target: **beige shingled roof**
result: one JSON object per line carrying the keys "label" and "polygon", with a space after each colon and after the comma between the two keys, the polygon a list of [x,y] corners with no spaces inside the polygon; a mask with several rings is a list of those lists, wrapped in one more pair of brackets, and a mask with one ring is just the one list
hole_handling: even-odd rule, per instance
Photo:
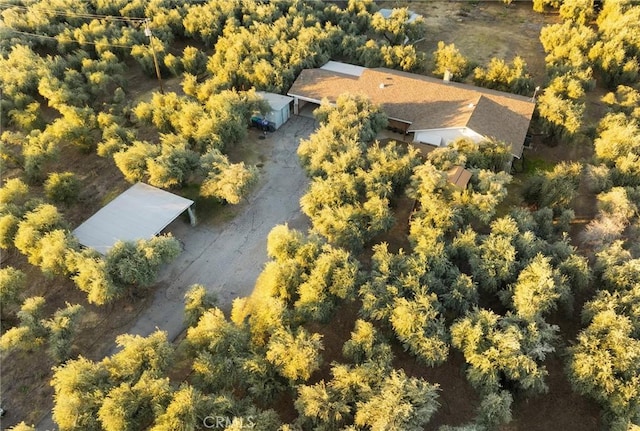
{"label": "beige shingled roof", "polygon": [[317,69],[307,69],[302,72],[289,91],[288,95],[311,101],[318,102],[325,98],[333,103],[342,93],[364,94],[373,102],[382,105],[384,111],[389,117],[411,123],[410,132],[433,129],[467,127],[484,136],[495,138],[512,144],[512,153],[519,158],[535,105],[530,98],[454,82],[446,83],[439,79],[383,68],[365,69],[360,77],[347,75],[327,70]]}

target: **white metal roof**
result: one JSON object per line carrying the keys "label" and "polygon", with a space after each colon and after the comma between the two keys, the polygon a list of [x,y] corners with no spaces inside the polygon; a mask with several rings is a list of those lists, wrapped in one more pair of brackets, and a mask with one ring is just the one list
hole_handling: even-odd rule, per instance
{"label": "white metal roof", "polygon": [[333,61],[328,61],[325,65],[321,66],[321,69],[344,74],[358,77],[362,75],[362,74],[366,68],[359,66],[345,63]]}
{"label": "white metal roof", "polygon": [[260,91],[255,92],[268,102],[272,110],[278,111],[293,101],[294,99],[291,97],[279,94]]}
{"label": "white metal roof", "polygon": [[[383,8],[378,11],[385,19],[389,19],[393,13],[393,9],[387,9]],[[409,18],[407,19],[407,23],[411,23],[415,21],[415,20],[422,15],[420,15],[414,12],[409,10],[408,12],[409,14]]]}
{"label": "white metal roof", "polygon": [[143,183],[137,183],[111,201],[72,232],[83,246],[93,248],[104,255],[118,240],[133,241],[140,239],[149,239],[156,235],[193,204],[193,201]]}

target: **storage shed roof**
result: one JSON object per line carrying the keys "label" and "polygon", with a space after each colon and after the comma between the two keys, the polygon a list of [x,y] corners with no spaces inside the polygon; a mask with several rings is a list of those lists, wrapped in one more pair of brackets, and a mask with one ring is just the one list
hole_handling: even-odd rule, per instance
{"label": "storage shed roof", "polygon": [[83,246],[92,248],[104,255],[118,240],[133,241],[140,239],[149,239],[156,235],[193,204],[193,201],[143,183],[137,183],[111,201],[72,232]]}
{"label": "storage shed roof", "polygon": [[294,100],[292,97],[287,96],[268,92],[258,91],[257,94],[261,96],[261,97],[268,102],[272,110],[278,111],[279,110],[286,106]]}

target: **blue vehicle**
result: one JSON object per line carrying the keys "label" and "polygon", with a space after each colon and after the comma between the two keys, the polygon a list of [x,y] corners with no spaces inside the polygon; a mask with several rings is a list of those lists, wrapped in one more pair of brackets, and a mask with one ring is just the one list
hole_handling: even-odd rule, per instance
{"label": "blue vehicle", "polygon": [[265,132],[269,131],[270,132],[276,131],[275,130],[275,123],[269,121],[263,118],[257,116],[253,116],[252,118],[251,116],[251,125]]}

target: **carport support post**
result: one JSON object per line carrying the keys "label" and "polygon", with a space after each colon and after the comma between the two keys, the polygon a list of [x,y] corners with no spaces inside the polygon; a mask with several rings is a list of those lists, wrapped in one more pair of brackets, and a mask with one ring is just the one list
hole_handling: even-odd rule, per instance
{"label": "carport support post", "polygon": [[190,220],[190,222],[191,226],[195,226],[197,222],[195,211],[192,204],[188,209],[187,209]]}
{"label": "carport support post", "polygon": [[299,115],[299,99],[298,97],[294,97],[294,115]]}

